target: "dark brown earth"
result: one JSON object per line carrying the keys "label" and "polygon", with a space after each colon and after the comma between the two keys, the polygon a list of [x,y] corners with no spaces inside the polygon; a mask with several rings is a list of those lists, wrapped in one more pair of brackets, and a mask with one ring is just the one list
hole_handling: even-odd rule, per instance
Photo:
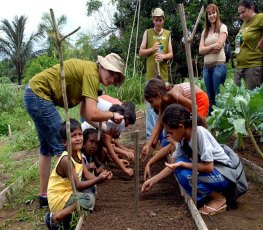
{"label": "dark brown earth", "polygon": [[[124,229],[128,230],[155,229],[196,229],[195,225],[192,218],[187,210],[182,197],[180,196],[179,189],[173,177],[167,179],[158,184],[147,194],[140,194],[139,203],[139,208],[138,217],[134,212],[134,178],[130,180],[117,169],[113,167],[114,176],[113,180],[99,186],[97,198],[96,211],[88,216],[84,221],[84,226],[82,229],[96,230],[105,229]],[[245,229],[262,230],[263,226],[262,210],[263,208],[263,192],[262,185],[258,185],[248,178],[249,186],[249,191],[238,200],[238,208],[230,210],[212,217],[202,216],[209,230],[210,229],[234,229],[241,230]],[[255,162],[263,162],[255,153],[250,141],[246,139],[244,143],[244,147],[237,150],[240,156]],[[137,129],[145,131],[143,114],[139,114],[142,118],[128,131],[133,131]],[[143,184],[143,166],[140,162],[140,184]],[[161,161],[153,170],[157,172],[163,168]],[[233,142],[228,144],[231,146]],[[140,138],[142,141],[144,138]]]}
{"label": "dark brown earth", "polygon": [[[137,214],[135,211],[135,178],[130,179],[129,177],[124,176],[120,169],[112,168],[114,176],[112,180],[98,186],[97,202],[96,205],[95,212],[88,215],[84,222],[83,229],[92,230],[99,230],[112,229],[121,230],[126,229],[133,230],[152,229],[150,230],[159,229],[175,229],[175,226],[180,226],[180,229],[197,229],[189,211],[180,194],[179,188],[176,183],[174,177],[172,176],[153,187],[151,191],[145,194],[140,193]],[[153,172],[158,172],[163,168],[164,162],[162,161],[157,164],[152,168]],[[143,177],[143,166],[141,162],[140,167],[140,184],[142,183]]]}
{"label": "dark brown earth", "polygon": [[[134,178],[130,179],[123,175],[120,170],[113,168],[114,176],[113,180],[99,185],[95,212],[89,215],[84,221],[83,229],[95,230],[100,229],[106,230],[117,229],[127,230],[178,229],[196,229],[193,221],[183,199],[180,195],[178,187],[173,177],[170,178],[154,186],[150,192],[146,194],[140,194],[138,217],[134,212]],[[238,209],[230,210],[212,217],[203,217],[209,229],[216,229],[220,230],[224,229],[245,230],[263,230],[263,224],[262,212],[263,208],[263,186],[253,182],[253,178],[248,178],[249,186],[249,191],[238,200]],[[39,184],[39,180],[32,180],[20,194],[19,200],[22,199],[16,206],[12,205],[13,201],[16,197],[12,198],[10,204],[0,210],[0,229],[45,229],[43,221],[43,215],[49,209],[38,209],[38,203],[36,199]],[[262,166],[262,161],[256,154],[249,140],[244,140],[244,149],[237,150],[241,157],[245,157],[256,164]],[[138,130],[145,130],[143,112],[137,115],[141,117],[129,131]],[[157,173],[162,167],[162,162],[152,169]],[[142,183],[143,165],[140,165],[140,187]],[[131,142],[128,143],[128,137],[123,136],[122,141],[131,147]],[[20,153],[13,153],[14,159],[18,160],[22,157]],[[141,147],[145,142],[145,137],[141,136],[139,140]]]}

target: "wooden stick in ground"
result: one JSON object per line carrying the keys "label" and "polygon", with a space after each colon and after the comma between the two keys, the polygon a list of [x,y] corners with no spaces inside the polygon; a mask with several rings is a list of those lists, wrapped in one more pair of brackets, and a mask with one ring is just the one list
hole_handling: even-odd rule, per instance
{"label": "wooden stick in ground", "polygon": [[136,149],[135,156],[135,192],[134,207],[135,215],[138,215],[138,211],[139,195],[139,159],[140,155],[139,150],[139,131],[137,130],[134,132],[135,136],[135,145]]}
{"label": "wooden stick in ground", "polygon": [[12,138],[12,134],[11,127],[8,123],[8,128],[9,138],[11,139]]}
{"label": "wooden stick in ground", "polygon": [[194,34],[200,19],[203,12],[203,6],[200,12],[190,39],[188,36],[188,31],[186,23],[184,7],[183,4],[179,4],[178,7],[182,25],[184,38],[185,40],[185,46],[187,62],[189,78],[191,90],[192,112],[192,137],[193,159],[192,180],[192,198],[195,204],[197,203],[196,199],[197,193],[197,112],[196,97],[194,79],[194,75],[192,63],[191,48],[191,38],[194,38]]}
{"label": "wooden stick in ground", "polygon": [[[55,31],[57,45],[59,57],[60,65],[60,72],[61,80],[62,92],[64,104],[64,106],[66,114],[66,126],[67,140],[68,160],[68,167],[69,177],[71,184],[72,190],[74,195],[76,195],[76,189],[75,184],[73,179],[72,170],[71,158],[72,156],[71,138],[70,131],[70,115],[68,105],[68,101],[66,91],[66,87],[65,76],[63,58],[62,45],[62,41],[67,37],[71,35],[81,28],[80,27],[67,35],[63,37],[61,37],[57,29],[57,26],[54,14],[53,9],[50,9],[50,11],[53,27],[54,33]],[[80,208],[77,200],[77,211],[80,212]]]}

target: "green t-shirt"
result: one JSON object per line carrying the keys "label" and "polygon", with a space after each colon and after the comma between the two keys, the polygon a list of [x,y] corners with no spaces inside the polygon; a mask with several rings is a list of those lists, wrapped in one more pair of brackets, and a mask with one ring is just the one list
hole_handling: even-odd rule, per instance
{"label": "green t-shirt", "polygon": [[[162,51],[164,54],[168,53],[168,48],[170,36],[170,31],[164,29],[162,34],[158,35],[154,30],[155,29],[148,29],[147,32],[147,48],[149,48],[153,46],[156,42],[160,42],[158,43],[162,44]],[[157,66],[152,53],[151,55],[147,56],[146,65],[146,79],[147,81],[153,79],[153,78],[157,73]],[[160,65],[160,74],[162,78],[166,81],[168,81],[168,68],[167,61],[163,60],[165,61],[160,62],[159,67]]]}
{"label": "green t-shirt", "polygon": [[[93,99],[97,101],[98,99],[99,76],[98,71],[97,64],[93,62],[75,59],[71,59],[64,62],[64,70],[65,74],[66,88],[68,103],[69,108],[73,107],[80,103],[84,97],[88,97]],[[34,76],[29,82],[30,87],[33,91],[36,94],[40,97],[47,100],[53,101],[56,106],[64,107],[61,85],[60,74],[60,65],[58,64]]]}
{"label": "green t-shirt", "polygon": [[251,68],[256,67],[263,66],[263,51],[262,51],[258,48],[256,49],[258,43],[263,36],[263,13],[258,13],[260,14],[256,14],[252,20],[248,22],[244,22],[240,29],[238,34],[240,34],[241,32],[242,37],[242,41],[239,54],[237,54],[237,67],[240,68]]}

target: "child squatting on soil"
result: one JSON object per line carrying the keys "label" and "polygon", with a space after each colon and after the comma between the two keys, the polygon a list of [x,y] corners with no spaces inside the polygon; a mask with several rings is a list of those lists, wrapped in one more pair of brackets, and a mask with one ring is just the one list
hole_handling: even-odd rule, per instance
{"label": "child squatting on soil", "polygon": [[[147,142],[143,148],[141,156],[143,159],[147,157],[150,148],[160,134],[163,128],[162,122],[161,121],[163,112],[168,105],[175,103],[181,104],[185,107],[190,111],[192,107],[190,85],[190,83],[182,83],[177,85],[166,87],[165,82],[157,78],[150,80],[147,84],[144,90],[144,95],[145,99],[149,102],[154,109],[158,111],[158,118],[154,127],[151,134],[150,138]],[[209,102],[207,94],[200,88],[195,84],[196,99],[197,107],[197,111],[198,115],[205,119],[207,115],[209,107]],[[162,143],[163,147],[167,145],[164,140]]]}
{"label": "child squatting on soil", "polygon": [[88,128],[84,130],[83,135],[83,146],[82,150],[84,162],[88,170],[94,174],[97,175],[105,168],[105,165],[100,161],[101,155],[100,157],[102,148],[99,149],[98,132],[98,130],[93,128]]}
{"label": "child squatting on soil", "polygon": [[[59,229],[61,222],[67,217],[71,215],[76,208],[76,199],[73,195],[68,170],[68,152],[64,151],[58,160],[56,165],[50,176],[48,184],[48,202],[51,213],[47,213],[44,218],[45,223],[48,229]],[[70,126],[72,149],[72,157],[71,161],[72,165],[72,173],[77,192],[77,197],[80,207],[86,210],[92,210],[95,204],[95,196],[89,189],[90,187],[107,179],[112,179],[112,172],[103,169],[97,178],[91,173],[86,168],[80,151],[83,145],[83,137],[80,123],[74,119],[70,119]],[[65,147],[67,149],[66,122],[61,125],[60,134]],[[84,177],[86,181],[82,181]]]}
{"label": "child squatting on soil", "polygon": [[[197,126],[198,161],[197,201],[199,202],[206,198],[209,202],[199,209],[200,213],[207,215],[213,215],[225,211],[227,207],[225,194],[232,194],[233,182],[225,174],[235,163],[228,153],[230,148],[227,149],[222,147],[215,139],[208,130],[201,126]],[[166,168],[156,175],[143,183],[141,190],[142,192],[146,192],[150,190],[152,186],[173,173],[177,176],[178,181],[190,196],[191,195],[192,189],[192,140],[192,114],[184,107],[177,104],[172,104],[165,109],[162,120],[165,129],[168,135],[171,135],[177,143],[174,155],[175,159],[175,163],[172,164],[166,163]],[[247,184],[240,160],[238,164],[242,171],[240,175],[244,179],[243,183],[244,187],[239,196],[247,191]],[[220,166],[220,173],[217,167],[217,162]],[[233,173],[238,177],[237,173]]]}
{"label": "child squatting on soil", "polygon": [[[136,119],[135,105],[131,102],[123,102],[122,105],[114,104],[109,108],[109,112],[117,112],[123,115],[123,119],[122,123],[118,124],[113,123],[111,120],[102,123],[102,132],[103,130],[102,136],[103,144],[106,150],[101,152],[104,152],[104,159],[100,158],[101,162],[104,162],[107,155],[125,174],[131,177],[134,173],[132,168],[127,168],[129,162],[126,160],[134,161],[134,151],[127,148],[116,140],[119,136],[121,132],[125,130],[125,127],[135,123]],[[86,121],[82,126],[82,130],[85,130],[86,127],[88,127]],[[119,159],[118,155],[126,158],[127,160],[123,159]],[[93,122],[92,125],[99,126]],[[115,132],[110,132],[113,130]]]}

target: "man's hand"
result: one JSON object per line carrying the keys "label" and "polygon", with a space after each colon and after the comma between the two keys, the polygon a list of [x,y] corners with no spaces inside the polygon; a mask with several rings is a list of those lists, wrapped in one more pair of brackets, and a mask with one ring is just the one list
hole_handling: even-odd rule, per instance
{"label": "man's hand", "polygon": [[155,61],[160,63],[161,62],[165,60],[165,54],[159,53],[155,53],[154,55]]}
{"label": "man's hand", "polygon": [[113,114],[112,121],[117,124],[120,124],[122,122],[123,118],[123,116],[118,113],[114,112]]}
{"label": "man's hand", "polygon": [[159,42],[155,42],[153,46],[152,47],[152,53],[156,53],[159,49]]}

